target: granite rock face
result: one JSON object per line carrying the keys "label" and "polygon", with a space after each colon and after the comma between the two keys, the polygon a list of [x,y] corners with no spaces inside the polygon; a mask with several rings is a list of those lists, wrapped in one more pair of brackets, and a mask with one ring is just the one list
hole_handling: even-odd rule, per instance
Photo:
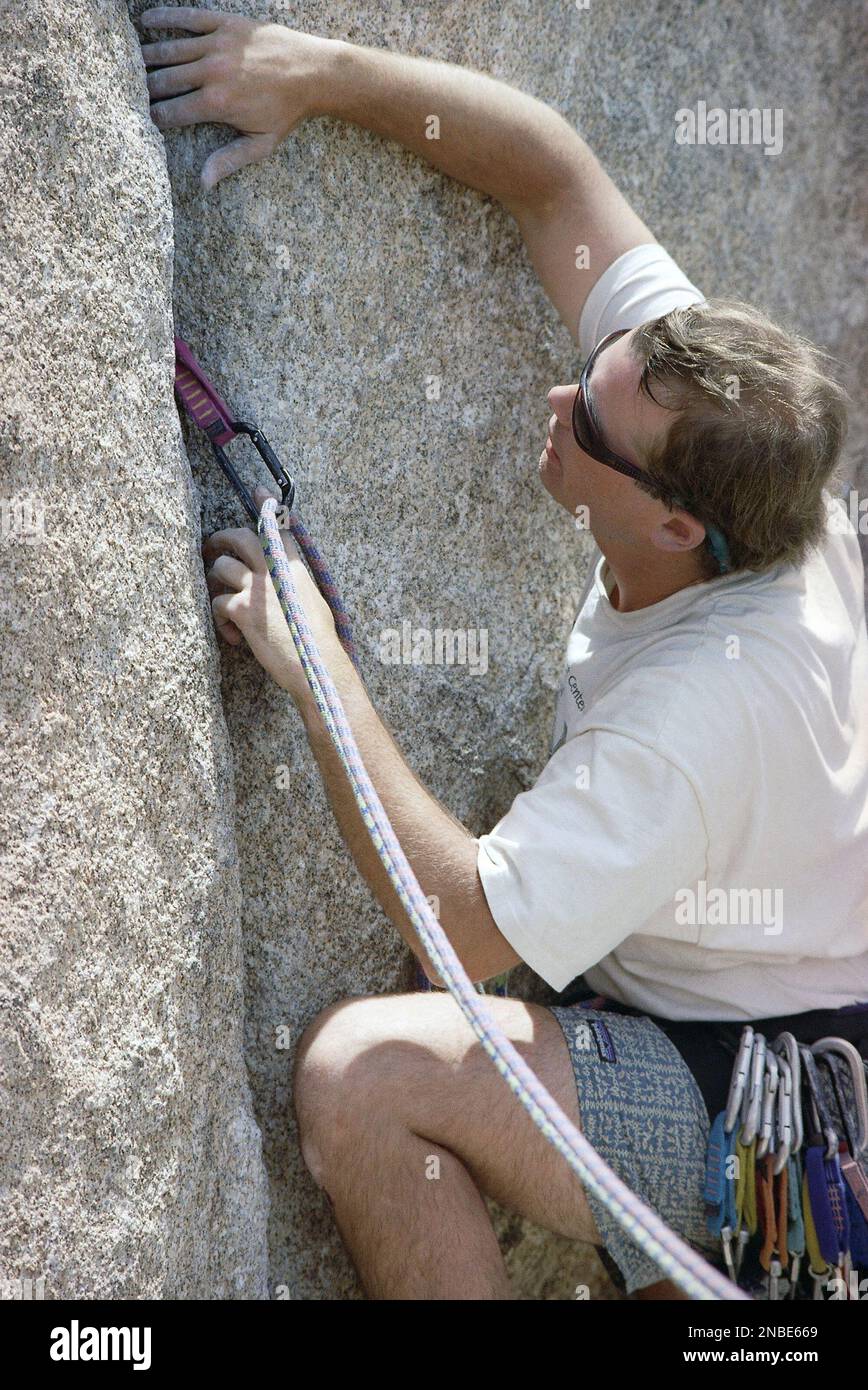
{"label": "granite rock face", "polygon": [[[198,552],[199,529],[243,524],[243,513],[198,438],[189,437],[190,480],[171,395],[171,317],[240,415],[258,421],[298,478],[300,513],[320,543],[349,602],[369,691],[422,780],[475,833],[486,831],[543,767],[561,656],[587,564],[579,536],[538,484],[550,385],[575,378],[575,350],[535,281],[513,222],[498,206],[368,133],[325,119],[305,123],[272,158],[204,192],[197,173],[228,131],[202,126],[161,136],[150,123],[138,42],[124,4],[70,0],[59,20],[44,0],[28,0],[5,24],[7,86],[0,135],[9,181],[2,266],[3,385],[2,468],[9,496],[33,489],[45,502],[45,536],[2,547],[4,617],[3,775],[3,1083],[14,1114],[0,1238],[6,1276],[47,1276],[46,1296],[358,1298],[361,1293],[321,1196],[299,1158],[290,1096],[292,1045],[308,1022],[334,999],[412,987],[407,953],[349,863],[294,710],[243,650],[216,652]],[[325,34],[471,65],[549,100],[582,131],[646,221],[704,291],[750,297],[834,351],[857,380],[864,321],[850,76],[858,46],[856,7],[687,3],[580,7],[483,0],[471,7],[234,2],[232,8]],[[613,1296],[594,1254],[499,1213],[495,1216],[519,1297],[569,1299],[583,1282],[599,1297]],[[676,146],[675,111],[699,102],[784,110],[784,150]],[[486,662],[423,666],[382,662],[383,633],[404,626],[485,633]],[[545,1000],[542,983],[522,969],[512,991]],[[855,469],[861,421],[856,414],[848,467]]]}
{"label": "granite rock face", "polygon": [[3,511],[0,576],[3,615],[0,789],[2,1176],[0,1180],[0,1270],[3,1297],[168,1298],[254,1298],[267,1296],[267,1182],[242,1049],[244,994],[232,763],[200,557],[198,513],[172,399],[172,209],[161,138],[150,120],[136,35],[122,6],[71,0],[61,8],[30,0],[4,9],[0,141],[4,191],[0,261],[0,447]]}

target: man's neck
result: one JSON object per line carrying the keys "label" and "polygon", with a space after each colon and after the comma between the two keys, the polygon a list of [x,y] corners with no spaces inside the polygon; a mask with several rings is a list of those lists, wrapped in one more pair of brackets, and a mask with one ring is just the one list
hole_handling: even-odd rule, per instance
{"label": "man's neck", "polygon": [[678,556],[659,552],[660,558],[645,556],[638,560],[634,549],[626,555],[623,548],[616,545],[602,550],[611,578],[610,602],[613,608],[624,613],[639,610],[660,602],[683,589],[706,582],[707,577],[693,552]]}

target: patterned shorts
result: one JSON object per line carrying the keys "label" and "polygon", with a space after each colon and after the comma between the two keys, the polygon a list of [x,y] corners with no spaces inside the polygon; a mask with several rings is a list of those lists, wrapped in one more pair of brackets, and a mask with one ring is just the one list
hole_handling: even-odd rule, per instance
{"label": "patterned shorts", "polygon": [[[575,1076],[582,1132],[619,1177],[683,1239],[721,1269],[720,1243],[707,1233],[703,1192],[709,1120],[701,1092],[676,1047],[650,1018],[628,1016],[575,1004],[550,1007],[566,1037]],[[603,1258],[616,1284],[629,1294],[666,1277],[657,1264],[640,1250],[591,1191],[585,1194],[609,1259]]]}

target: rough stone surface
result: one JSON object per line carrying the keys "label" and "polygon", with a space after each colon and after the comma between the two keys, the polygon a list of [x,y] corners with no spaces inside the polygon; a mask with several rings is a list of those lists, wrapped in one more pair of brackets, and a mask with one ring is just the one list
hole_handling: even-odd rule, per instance
{"label": "rough stone surface", "polygon": [[[27,1247],[27,1274],[49,1259],[64,1291],[202,1296],[262,1296],[264,1203],[256,1126],[251,1123],[241,1063],[239,923],[244,941],[244,1048],[270,1192],[268,1292],[298,1299],[361,1296],[324,1201],[300,1161],[290,1103],[291,1039],[331,1000],[409,987],[408,955],[349,864],[293,709],[243,651],[222,652],[222,693],[234,758],[234,791],[198,557],[199,501],[206,531],[242,521],[239,507],[198,440],[189,440],[195,493],[180,457],[170,389],[171,212],[158,135],[149,127],[143,73],[123,4],[68,3],[46,50],[49,7],[33,0],[5,26],[13,78],[1,138],[15,181],[3,215],[16,233],[1,284],[19,365],[5,386],[4,466],[19,489],[36,479],[50,500],[47,543],[3,550],[7,681],[3,716],[14,757],[2,800],[9,1031],[5,1033],[6,1084],[22,1118],[10,1158],[14,1206],[3,1220],[6,1260]],[[350,600],[368,688],[420,777],[475,834],[488,828],[543,767],[559,664],[586,565],[580,539],[536,479],[550,384],[575,378],[575,351],[536,283],[512,221],[499,207],[374,136],[326,119],[307,123],[269,160],[204,193],[197,172],[228,131],[206,126],[169,134],[164,142],[174,201],[174,320],[239,412],[258,421],[299,477],[299,507]],[[465,63],[515,83],[557,106],[584,134],[650,226],[704,290],[750,297],[835,352],[857,385],[864,328],[864,254],[856,210],[854,68],[859,45],[857,5],[652,3],[643,6],[506,4],[235,4],[231,8],[337,37]],[[593,1254],[501,1213],[497,1224],[520,1297],[569,1298],[579,1282],[613,1296]],[[674,145],[674,112],[696,103],[783,108],[784,152]],[[486,629],[489,670],[382,665],[379,635],[407,620],[415,626]],[[520,970],[512,992],[548,999],[540,981]],[[855,471],[861,422],[857,414],[847,467]],[[440,400],[426,399],[428,377],[441,377]]]}
{"label": "rough stone surface", "polygon": [[[0,570],[3,619],[0,788],[0,883],[2,887],[0,1269],[3,1297],[22,1296],[21,1280],[42,1280],[45,1298],[254,1298],[267,1296],[267,1183],[242,1050],[244,995],[231,759],[198,546],[199,519],[172,400],[171,292],[172,213],[161,138],[150,121],[136,37],[121,6],[68,0],[62,10],[34,1],[3,11],[0,158],[4,169],[0,274],[0,448],[4,526]],[[14,500],[30,496],[44,508],[44,535],[26,543],[13,533]]]}

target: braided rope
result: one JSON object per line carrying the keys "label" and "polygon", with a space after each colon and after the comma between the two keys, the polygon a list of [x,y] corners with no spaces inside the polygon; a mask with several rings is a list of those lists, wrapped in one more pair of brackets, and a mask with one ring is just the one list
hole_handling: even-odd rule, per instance
{"label": "braided rope", "polygon": [[289,513],[289,529],[302,551],[319,588],[330,608],[335,622],[336,631],[343,646],[358,671],[360,667],[353,639],[350,619],[336,584],[322,555],[307,529],[293,511]]}
{"label": "braided rope", "polygon": [[[276,593],[318,708],[340,756],[366,828],[428,956],[497,1069],[547,1140],[558,1150],[581,1180],[604,1204],[640,1248],[694,1300],[748,1300],[747,1294],[719,1273],[679,1237],[619,1179],[560,1108],[487,1011],[433,913],[404,854],[363,763],[334,684],[320,656],[302,606],[298,600],[277,521],[277,502],[270,497],[261,508],[258,533]],[[290,526],[317,578],[326,574],[330,592],[324,595],[333,613],[340,612],[343,629],[341,641],[356,666],[349,620],[333,581],[303,525],[291,516]]]}

